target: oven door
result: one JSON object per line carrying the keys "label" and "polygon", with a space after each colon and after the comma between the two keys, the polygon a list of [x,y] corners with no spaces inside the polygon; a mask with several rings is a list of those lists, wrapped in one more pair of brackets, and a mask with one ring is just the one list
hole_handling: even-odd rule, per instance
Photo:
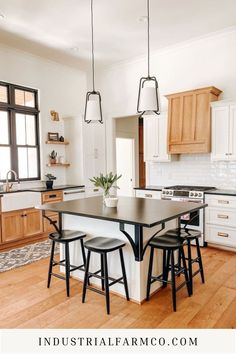
{"label": "oven door", "polygon": [[[203,234],[203,209],[199,209],[201,210],[194,211],[184,215],[180,217],[180,221],[181,227],[184,227],[186,224],[190,228],[201,231]],[[170,199],[173,201],[187,202],[202,203],[202,200],[196,200],[187,198],[179,197],[175,197]]]}

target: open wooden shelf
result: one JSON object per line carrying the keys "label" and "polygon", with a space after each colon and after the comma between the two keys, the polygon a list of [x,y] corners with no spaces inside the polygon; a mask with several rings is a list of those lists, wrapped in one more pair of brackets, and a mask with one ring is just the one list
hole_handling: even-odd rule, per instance
{"label": "open wooden shelf", "polygon": [[68,167],[71,165],[68,163],[62,163],[64,164],[60,163],[55,163],[53,164],[49,163],[48,162],[47,167]]}
{"label": "open wooden shelf", "polygon": [[65,142],[59,141],[48,141],[50,140],[46,141],[46,144],[54,144],[63,145],[67,145],[70,143],[67,141],[63,141]]}

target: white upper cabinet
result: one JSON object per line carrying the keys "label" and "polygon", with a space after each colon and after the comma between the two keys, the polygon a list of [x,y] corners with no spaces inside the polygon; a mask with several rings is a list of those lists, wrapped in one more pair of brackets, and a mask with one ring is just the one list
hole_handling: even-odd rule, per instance
{"label": "white upper cabinet", "polygon": [[236,160],[236,102],[230,101],[219,101],[211,104],[212,110],[212,150],[211,159],[214,161],[223,161]]}
{"label": "white upper cabinet", "polygon": [[171,157],[167,153],[167,114],[157,115],[147,116],[143,117],[144,123],[144,162],[167,162],[171,161]]}

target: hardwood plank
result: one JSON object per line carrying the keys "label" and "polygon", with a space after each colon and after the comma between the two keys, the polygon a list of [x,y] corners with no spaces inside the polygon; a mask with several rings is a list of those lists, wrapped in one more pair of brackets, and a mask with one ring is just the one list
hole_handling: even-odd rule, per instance
{"label": "hardwood plank", "polygon": [[88,291],[85,304],[81,304],[82,283],[71,278],[71,298],[66,297],[64,281],[54,278],[50,289],[46,289],[46,282],[48,266],[48,259],[44,259],[34,263],[0,274],[1,301],[0,328],[200,328],[236,328],[235,318],[236,306],[236,260],[235,253],[210,248],[202,249],[206,278],[206,284],[201,284],[200,277],[194,277],[194,294],[189,298],[184,288],[177,293],[177,313],[172,312],[171,293],[170,288],[162,289],[152,297],[149,302],[144,302],[142,306],[128,301],[114,294],[111,294],[111,315],[107,316],[105,309],[105,297]]}

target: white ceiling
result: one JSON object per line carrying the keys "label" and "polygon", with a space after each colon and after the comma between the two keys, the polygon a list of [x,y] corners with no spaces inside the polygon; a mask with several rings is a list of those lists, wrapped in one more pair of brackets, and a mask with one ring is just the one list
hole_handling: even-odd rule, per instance
{"label": "white ceiling", "polygon": [[[90,57],[90,0],[0,0],[0,12],[6,16],[0,22],[0,42],[70,65],[77,67],[87,62]],[[236,0],[151,0],[151,49],[158,49],[236,25]],[[139,21],[140,16],[146,15],[146,0],[94,0],[95,52],[97,64],[104,65],[146,54],[146,23]],[[78,47],[78,52],[70,49],[74,47]]]}

